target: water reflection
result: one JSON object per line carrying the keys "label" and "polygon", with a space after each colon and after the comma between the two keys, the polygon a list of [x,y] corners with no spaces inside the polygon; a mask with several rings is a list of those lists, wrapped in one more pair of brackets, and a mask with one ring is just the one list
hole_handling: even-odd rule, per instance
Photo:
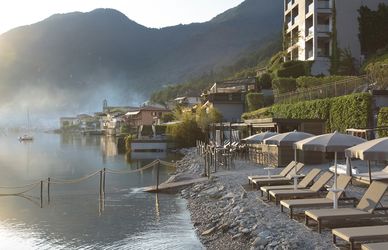
{"label": "water reflection", "polygon": [[[50,201],[48,201],[47,183],[44,187],[43,198],[43,208],[40,208],[40,187],[20,197],[8,196],[0,197],[0,249],[117,249],[164,249],[175,248],[197,249],[202,247],[197,239],[191,225],[185,202],[177,196],[148,194],[137,191],[139,187],[155,184],[156,173],[155,169],[147,169],[137,173],[122,175],[106,174],[106,187],[105,194],[102,198],[99,191],[100,183],[99,174],[78,184],[50,184]],[[63,179],[78,179],[104,167],[117,170],[134,169],[151,161],[147,159],[138,162],[126,161],[126,156],[120,154],[107,156],[104,161],[102,150],[103,140],[97,136],[83,137],[76,137],[42,134],[36,136],[32,144],[21,144],[13,136],[1,137],[0,144],[0,186],[26,185],[49,177]],[[174,169],[161,168],[161,179],[167,179],[169,171]]]}

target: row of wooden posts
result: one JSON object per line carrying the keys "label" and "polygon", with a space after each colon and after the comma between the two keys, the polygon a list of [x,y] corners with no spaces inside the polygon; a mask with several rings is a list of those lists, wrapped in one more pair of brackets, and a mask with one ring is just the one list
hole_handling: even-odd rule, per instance
{"label": "row of wooden posts", "polygon": [[212,173],[216,173],[219,167],[222,166],[229,169],[233,166],[233,153],[229,147],[223,148],[218,148],[198,140],[196,143],[197,153],[199,155],[204,158],[204,174],[209,178],[210,178]]}
{"label": "row of wooden posts", "polygon": [[[104,168],[99,171],[99,197],[102,201],[105,197],[106,177],[106,168]],[[160,167],[161,165],[159,159],[155,165],[156,167],[156,192],[159,192],[160,176]],[[41,209],[43,206],[43,200],[44,180],[40,180],[40,203]],[[50,197],[50,190],[52,181],[50,177],[48,178],[47,179],[47,200],[49,204],[51,200]]]}

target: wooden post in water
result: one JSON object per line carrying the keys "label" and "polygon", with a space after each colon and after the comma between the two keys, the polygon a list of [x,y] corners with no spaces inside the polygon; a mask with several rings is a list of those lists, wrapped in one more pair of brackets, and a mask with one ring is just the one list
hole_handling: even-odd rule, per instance
{"label": "wooden post in water", "polygon": [[156,191],[158,194],[159,190],[159,175],[160,161],[158,160],[156,167],[157,165],[157,176]]}
{"label": "wooden post in water", "polygon": [[100,200],[102,197],[102,179],[103,177],[102,170],[100,170],[100,177],[99,186],[99,190]]}
{"label": "wooden post in water", "polygon": [[50,177],[48,177],[47,182],[47,192],[48,198],[47,196],[48,202],[49,204],[50,202]]}
{"label": "wooden post in water", "polygon": [[41,208],[43,207],[43,181],[40,181],[41,186],[40,191],[41,189],[40,194]]}
{"label": "wooden post in water", "polygon": [[103,194],[105,197],[105,186],[106,180],[105,182],[106,174],[106,168],[103,168]]}

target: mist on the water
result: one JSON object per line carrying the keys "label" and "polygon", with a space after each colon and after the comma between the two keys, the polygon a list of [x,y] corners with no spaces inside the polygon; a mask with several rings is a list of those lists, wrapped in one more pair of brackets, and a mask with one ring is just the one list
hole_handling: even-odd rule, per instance
{"label": "mist on the water", "polygon": [[130,83],[109,81],[104,83],[90,83],[78,84],[77,88],[71,87],[66,87],[66,84],[41,84],[37,85],[33,84],[26,85],[16,90],[6,91],[10,93],[0,93],[7,98],[0,98],[0,128],[8,128],[27,129],[27,117],[29,117],[30,125],[30,129],[54,129],[59,127],[59,117],[73,117],[79,114],[87,114],[92,115],[96,112],[102,112],[102,103],[105,98],[108,102],[108,106],[138,106],[144,102],[146,97],[137,91],[130,88]]}

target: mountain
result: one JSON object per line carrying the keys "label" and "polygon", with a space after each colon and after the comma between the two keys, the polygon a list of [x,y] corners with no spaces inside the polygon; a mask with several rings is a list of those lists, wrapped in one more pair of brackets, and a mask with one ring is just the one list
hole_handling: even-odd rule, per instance
{"label": "mountain", "polygon": [[258,48],[272,36],[279,35],[281,31],[283,5],[282,1],[264,0],[246,0],[238,6],[219,15],[207,22],[173,26],[160,29],[151,29],[134,22],[117,10],[109,9],[99,9],[86,13],[77,12],[65,14],[56,14],[38,23],[13,29],[0,36],[0,91],[2,95],[0,101],[0,115],[15,111],[17,107],[35,109],[36,114],[51,114],[55,111],[61,114],[73,114],[77,112],[99,111],[102,100],[107,98],[110,103],[125,104],[138,104],[147,98],[152,90],[160,89],[163,85],[177,83],[220,68],[232,64],[233,60]]}

